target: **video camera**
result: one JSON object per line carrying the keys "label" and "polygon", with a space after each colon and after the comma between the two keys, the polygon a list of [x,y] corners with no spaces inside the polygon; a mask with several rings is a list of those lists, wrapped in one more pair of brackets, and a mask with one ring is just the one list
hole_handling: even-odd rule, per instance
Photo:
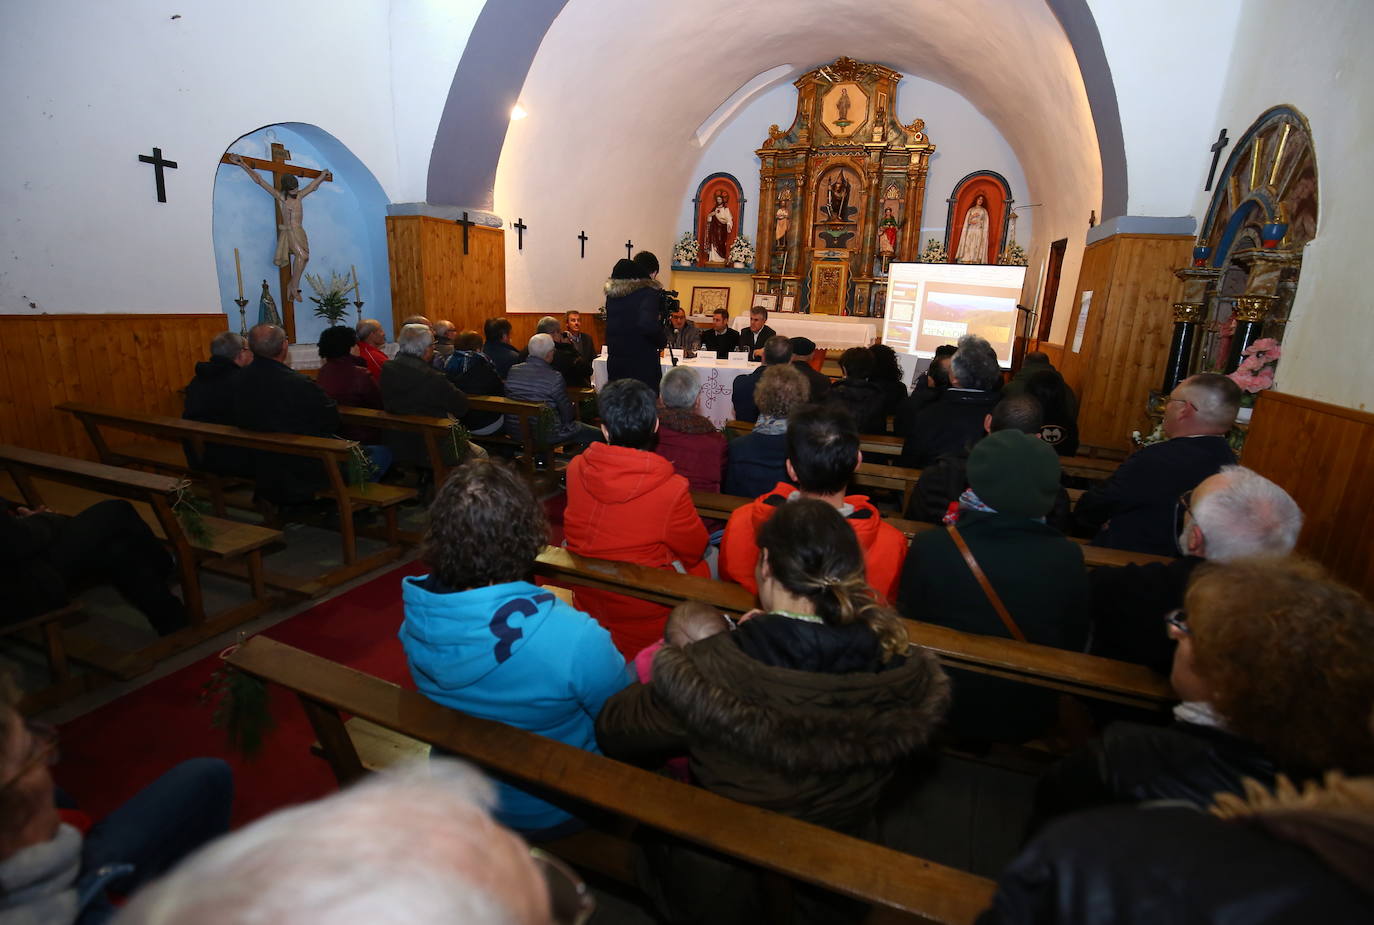
{"label": "video camera", "polygon": [[667,325],[671,315],[682,308],[679,298],[679,292],[675,290],[665,290],[660,290],[660,302],[658,308],[658,312],[661,324]]}

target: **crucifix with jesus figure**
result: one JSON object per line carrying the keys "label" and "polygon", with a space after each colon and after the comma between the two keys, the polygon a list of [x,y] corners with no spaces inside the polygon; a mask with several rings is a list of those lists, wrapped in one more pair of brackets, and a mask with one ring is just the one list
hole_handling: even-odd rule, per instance
{"label": "crucifix with jesus figure", "polygon": [[[271,161],[227,153],[221,161],[239,166],[260,186],[274,197],[276,212],[276,222],[279,235],[273,263],[280,268],[282,316],[288,339],[295,341],[295,321],[292,303],[301,301],[300,282],[309,258],[309,244],[303,225],[303,198],[316,190],[321,183],[332,181],[332,173],[327,170],[316,170],[288,164],[291,153],[282,145],[273,141],[271,145]],[[269,184],[257,173],[258,169],[272,172],[273,182]],[[298,177],[313,178],[303,189],[299,189]]]}

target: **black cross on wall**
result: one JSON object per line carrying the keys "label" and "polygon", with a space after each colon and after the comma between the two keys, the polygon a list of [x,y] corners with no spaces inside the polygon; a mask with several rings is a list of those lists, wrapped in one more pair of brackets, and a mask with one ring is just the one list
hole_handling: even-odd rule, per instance
{"label": "black cross on wall", "polygon": [[455,221],[462,226],[462,236],[463,254],[469,254],[469,228],[476,223],[469,220],[469,212],[463,211],[461,219]]}
{"label": "black cross on wall", "polygon": [[627,239],[626,245],[627,251],[627,259],[631,259],[632,255],[633,246],[632,241]]}
{"label": "black cross on wall", "polygon": [[586,243],[589,238],[585,234],[585,230],[580,232],[578,238],[581,243],[581,258],[585,260],[585,247]]}
{"label": "black cross on wall", "polygon": [[523,218],[518,218],[513,227],[517,232],[518,239],[517,244],[519,250],[523,251],[523,231],[527,229],[527,225],[523,223]]}
{"label": "black cross on wall", "polygon": [[1218,139],[1210,148],[1213,154],[1213,158],[1211,164],[1207,181],[1204,191],[1207,192],[1211,191],[1213,184],[1215,172],[1218,164],[1221,151],[1226,147],[1229,142],[1227,138],[1227,132],[1224,127],[1220,132]]}
{"label": "black cross on wall", "polygon": [[164,173],[164,168],[177,169],[177,162],[163,159],[161,149],[155,146],[152,150],[152,156],[142,155],[137,156],[140,162],[154,165],[157,201],[161,203],[167,202],[165,190]]}

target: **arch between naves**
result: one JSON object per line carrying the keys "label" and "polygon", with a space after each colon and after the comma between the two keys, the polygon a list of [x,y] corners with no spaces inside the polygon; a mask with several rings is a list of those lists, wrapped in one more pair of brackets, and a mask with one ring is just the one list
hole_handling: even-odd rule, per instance
{"label": "arch between naves", "polygon": [[[513,108],[543,37],[569,0],[504,0],[486,3],[471,33],[454,76],[436,134],[429,167],[426,198],[430,203],[491,209],[496,172]],[[1095,125],[1102,168],[1102,215],[1104,219],[1126,214],[1128,186],[1124,141],[1114,83],[1097,26],[1087,0],[1044,0],[1063,28],[1077,58]]]}

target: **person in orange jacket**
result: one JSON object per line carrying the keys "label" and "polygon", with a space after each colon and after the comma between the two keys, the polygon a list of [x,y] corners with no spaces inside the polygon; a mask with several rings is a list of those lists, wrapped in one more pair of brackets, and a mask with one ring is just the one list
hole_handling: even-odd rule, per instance
{"label": "person in orange jacket", "polygon": [[[593,443],[570,463],[567,472],[567,505],[565,513],[565,544],[571,553],[680,571],[708,577],[712,574],[707,531],[694,506],[686,478],[676,474],[670,461],[651,451],[658,425],[655,393],[637,379],[619,379],[601,388],[596,401],[607,443]],[[662,636],[668,608],[607,591],[577,589],[574,602],[610,632],[617,648],[629,658]]]}
{"label": "person in orange jacket", "polygon": [[862,459],[858,429],[846,411],[834,407],[814,406],[794,413],[789,420],[787,434],[787,470],[795,485],[784,482],[747,505],[738,508],[729,519],[722,539],[719,568],[721,576],[753,591],[757,590],[754,570],[758,559],[757,530],[784,504],[800,496],[822,500],[837,508],[854,530],[864,554],[868,581],[875,591],[887,601],[895,601],[908,544],[902,532],[882,521],[880,513],[864,495],[844,495],[849,481]]}

